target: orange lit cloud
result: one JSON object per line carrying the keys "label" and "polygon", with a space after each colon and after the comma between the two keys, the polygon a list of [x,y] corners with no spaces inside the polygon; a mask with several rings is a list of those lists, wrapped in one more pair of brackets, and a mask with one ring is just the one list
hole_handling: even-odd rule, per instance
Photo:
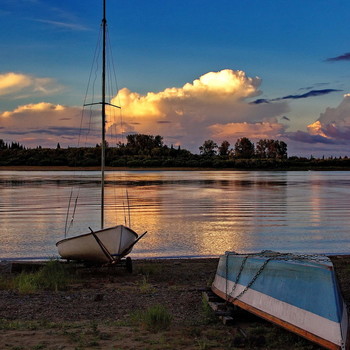
{"label": "orange lit cloud", "polygon": [[[252,132],[256,135],[269,135],[279,131],[284,127],[276,122],[271,123],[267,121],[288,111],[287,102],[265,105],[252,105],[245,101],[260,94],[259,87],[262,81],[257,77],[253,78],[247,77],[244,72],[226,69],[218,72],[210,72],[203,75],[191,83],[187,83],[181,87],[168,88],[158,93],[150,92],[145,95],[141,95],[124,88],[119,93],[113,100],[112,103],[122,106],[122,114],[126,122],[125,129],[130,132],[153,134],[159,134],[165,137],[166,142],[181,144],[187,147],[196,149],[207,138],[236,137],[241,131],[235,132],[235,127],[243,131]],[[107,125],[111,126],[112,122]]]}
{"label": "orange lit cloud", "polygon": [[257,139],[276,138],[283,134],[285,127],[281,124],[276,121],[274,122],[270,122],[266,121],[266,122],[249,123],[245,122],[241,123],[229,123],[225,125],[219,124],[215,124],[209,127],[212,133],[212,137],[219,140],[234,140],[249,135],[249,138],[253,139]]}
{"label": "orange lit cloud", "polygon": [[307,132],[300,131],[293,133],[289,133],[288,137],[293,140],[305,143],[313,143],[341,145],[350,143],[350,94],[346,94],[342,102],[335,108],[327,108],[324,113],[321,113],[319,118],[313,123],[307,126]]}
{"label": "orange lit cloud", "polygon": [[177,116],[182,118],[186,113],[196,114],[200,111],[204,118],[207,115],[206,108],[211,107],[216,107],[220,109],[220,105],[233,105],[246,98],[255,96],[259,94],[258,87],[260,84],[260,78],[248,78],[243,71],[234,71],[226,69],[219,72],[210,72],[193,81],[193,83],[186,83],[182,88],[168,88],[158,93],[150,92],[143,96],[124,88],[119,93],[111,102],[122,106],[124,115],[133,119],[138,119],[146,122],[166,119],[172,119]]}
{"label": "orange lit cloud", "polygon": [[9,73],[0,74],[0,97],[4,97],[14,99],[16,99],[33,96],[40,96],[49,95],[59,91],[63,88],[50,78],[40,78],[29,75],[21,74],[20,73],[8,72]]}
{"label": "orange lit cloud", "polygon": [[[248,100],[259,95],[261,80],[257,77],[253,78],[247,77],[244,72],[226,69],[218,72],[209,72],[190,83],[186,83],[181,87],[172,87],[159,92],[149,92],[143,95],[123,87],[110,103],[123,107],[121,113],[124,123],[120,124],[120,118],[119,109],[107,107],[107,135],[118,133],[142,133],[156,135],[162,135],[166,144],[180,145],[195,152],[206,139],[211,138],[220,143],[225,139],[232,143],[238,138],[244,136],[251,138],[274,138],[281,134],[285,126],[276,120],[288,111],[288,103],[284,101],[268,104],[251,104]],[[35,140],[36,135],[39,141],[47,138],[47,142],[41,141],[42,145],[52,147],[58,142],[63,146],[74,146],[78,143],[73,142],[79,133],[81,109],[74,107],[69,107],[42,102],[35,104],[28,104],[18,107],[12,111],[0,112],[0,138],[10,139],[24,143],[28,140]],[[7,84],[3,78],[3,91],[19,91],[21,87],[25,90],[33,87],[33,81],[28,76],[15,75],[8,76]],[[101,123],[95,117],[100,113],[96,110],[83,126],[88,132],[86,144],[93,145],[99,142],[100,133],[98,129]],[[36,146],[34,141],[30,141],[32,146]]]}
{"label": "orange lit cloud", "polygon": [[[12,111],[5,111],[0,113],[0,138],[16,140],[20,139],[21,142],[31,146],[38,146],[38,139],[45,146],[53,146],[59,142],[64,141],[72,146],[76,146],[78,137],[80,133],[81,109],[76,107],[68,107],[60,105],[56,105],[49,103],[42,102],[37,104],[31,104],[20,106]],[[1,133],[7,135],[5,138]]]}

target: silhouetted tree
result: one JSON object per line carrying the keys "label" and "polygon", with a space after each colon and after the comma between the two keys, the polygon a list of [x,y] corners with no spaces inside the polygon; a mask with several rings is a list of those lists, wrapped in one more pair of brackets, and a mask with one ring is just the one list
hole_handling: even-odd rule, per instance
{"label": "silhouetted tree", "polygon": [[263,139],[262,139],[258,141],[256,145],[256,150],[255,152],[257,157],[260,158],[267,158],[267,151],[268,145],[267,147],[268,141],[269,140]]}
{"label": "silhouetted tree", "polygon": [[221,144],[219,148],[219,155],[222,156],[227,156],[229,154],[229,150],[230,144],[228,141],[224,140]]}
{"label": "silhouetted tree", "polygon": [[288,158],[287,157],[287,144],[283,141],[276,141],[277,143],[277,158],[282,159]]}
{"label": "silhouetted tree", "polygon": [[142,134],[129,134],[131,135],[127,135],[127,142],[126,146],[128,149],[132,154],[150,154],[151,151],[155,148],[161,148],[164,146],[163,143],[163,137],[159,135],[155,136]]}
{"label": "silhouetted tree", "polygon": [[203,145],[199,147],[200,153],[201,154],[207,156],[212,156],[216,155],[217,151],[216,151],[218,147],[216,143],[212,140],[206,140],[203,144]]}
{"label": "silhouetted tree", "polygon": [[1,138],[0,141],[0,149],[7,149],[7,145]]}
{"label": "silhouetted tree", "polygon": [[285,142],[271,139],[262,139],[257,142],[256,147],[256,156],[259,158],[282,159],[287,158],[287,145]]}
{"label": "silhouetted tree", "polygon": [[255,153],[254,145],[248,138],[244,137],[239,139],[238,139],[235,145],[235,157],[240,158],[248,159],[253,157]]}

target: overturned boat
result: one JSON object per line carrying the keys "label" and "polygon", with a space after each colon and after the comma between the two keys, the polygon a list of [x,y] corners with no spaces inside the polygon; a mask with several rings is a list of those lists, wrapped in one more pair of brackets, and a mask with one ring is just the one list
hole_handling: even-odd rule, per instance
{"label": "overturned boat", "polygon": [[293,332],[328,349],[349,349],[348,324],[348,315],[346,305],[342,297],[338,284],[333,265],[329,258],[325,256],[315,255],[283,254],[266,251],[256,254],[239,254],[232,252],[227,252],[220,258],[212,288],[213,292],[227,301]]}

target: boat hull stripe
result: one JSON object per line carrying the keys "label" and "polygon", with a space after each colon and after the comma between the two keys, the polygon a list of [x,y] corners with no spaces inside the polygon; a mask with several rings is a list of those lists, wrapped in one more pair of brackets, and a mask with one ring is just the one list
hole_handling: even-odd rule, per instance
{"label": "boat hull stripe", "polygon": [[[234,282],[227,280],[220,275],[216,274],[212,288],[215,293],[224,299],[233,300],[233,304],[237,305],[246,310],[275,323],[315,342],[330,349],[341,349],[346,337],[344,333],[347,328],[347,314],[345,305],[343,302],[343,316],[341,324],[315,314],[279,300],[265,294],[249,288],[238,300],[228,297],[225,290],[231,291],[234,285]],[[242,285],[236,284],[234,295],[238,295],[246,287]]]}

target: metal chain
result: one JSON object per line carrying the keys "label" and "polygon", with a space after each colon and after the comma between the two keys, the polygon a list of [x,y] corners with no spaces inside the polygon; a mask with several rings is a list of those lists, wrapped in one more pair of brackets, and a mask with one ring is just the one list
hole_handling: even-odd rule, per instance
{"label": "metal chain", "polygon": [[228,285],[227,287],[228,279],[228,260],[226,257],[226,294],[228,299],[233,293],[237,285],[240,278],[240,276],[243,270],[245,263],[247,260],[249,256],[250,255],[246,255],[243,259],[238,273],[235,280],[234,284],[230,293],[227,293],[227,291]]}
{"label": "metal chain", "polygon": [[[227,293],[228,285],[228,258],[230,253],[226,253],[226,298],[228,302],[232,303],[238,299],[247,292],[247,290],[251,287],[267,265],[269,261],[274,260],[290,261],[293,260],[298,261],[305,260],[319,262],[329,262],[330,260],[328,257],[320,255],[313,254],[313,255],[304,254],[286,253],[282,253],[270,251],[263,251],[259,253],[255,253],[245,254],[243,259],[234,284],[230,293]],[[253,257],[256,256],[261,256],[267,258],[253,277],[252,279],[242,291],[235,297],[232,296],[236,288],[242,272],[244,268],[246,262],[249,257]],[[242,254],[233,253],[235,256],[240,255],[244,255]]]}
{"label": "metal chain", "polygon": [[[274,259],[275,260],[283,260],[287,261],[294,260],[298,261],[301,260],[306,260],[318,262],[329,262],[330,260],[326,255],[312,254],[308,254],[286,253],[282,253],[266,250],[261,252],[255,253],[241,254],[233,253],[231,254],[235,255],[262,256]],[[229,251],[227,254],[230,255]]]}
{"label": "metal chain", "polygon": [[251,287],[262,272],[267,264],[269,264],[267,263],[273,259],[271,258],[266,259],[264,262],[260,267],[256,274],[254,275],[252,279],[243,290],[243,291],[239,293],[236,297],[233,297],[233,292],[236,288],[239,278],[244,266],[246,259],[247,261],[248,255],[244,258],[244,263],[242,263],[240,270],[233,287],[231,293],[227,294],[227,301],[231,303],[232,303],[238,299],[244,294],[245,294],[250,287]]}

